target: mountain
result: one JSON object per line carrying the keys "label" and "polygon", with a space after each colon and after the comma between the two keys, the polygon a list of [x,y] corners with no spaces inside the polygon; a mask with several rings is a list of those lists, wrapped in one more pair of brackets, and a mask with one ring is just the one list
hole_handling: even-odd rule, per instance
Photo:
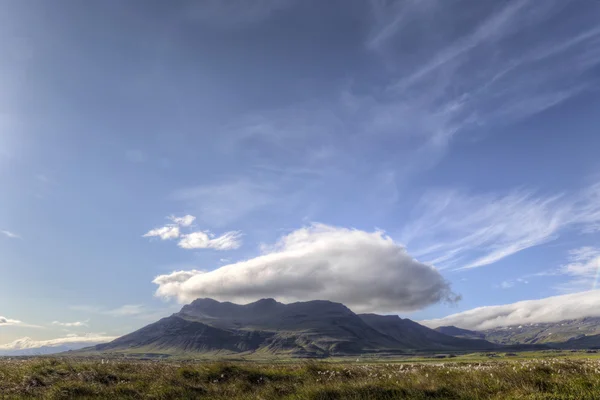
{"label": "mountain", "polygon": [[243,305],[206,299],[198,299],[183,307],[181,311],[109,343],[98,345],[85,351],[129,353],[184,354],[196,353],[211,354],[285,354],[297,357],[319,357],[371,353],[398,353],[420,351],[466,351],[496,349],[497,345],[481,340],[472,340],[452,337],[420,325],[412,321],[394,316],[383,316],[372,314],[357,315],[342,304],[328,301],[313,301],[284,304],[271,299],[263,299],[253,303]]}
{"label": "mountain", "polygon": [[454,326],[442,326],[434,329],[435,331],[451,336],[460,338],[475,339],[485,339],[485,334],[481,332],[464,329],[459,328]]}
{"label": "mountain", "polygon": [[447,327],[437,327],[436,331],[456,337],[473,338],[481,338],[493,343],[505,345],[546,344],[555,347],[561,347],[559,344],[563,343],[582,347],[572,347],[575,348],[587,348],[600,345],[600,318],[594,317],[584,318],[547,323],[537,323],[514,326],[500,327],[479,331],[472,331],[451,326]]}
{"label": "mountain", "polygon": [[472,350],[488,350],[500,347],[483,340],[476,340],[459,338],[444,334],[423,326],[409,319],[403,319],[395,315],[384,316],[375,314],[361,314],[360,317],[368,324],[380,332],[389,336],[395,339],[405,348],[418,350],[419,349],[428,349],[458,351],[467,349]]}
{"label": "mountain", "polygon": [[574,338],[568,340],[563,342],[553,343],[549,344],[553,347],[564,349],[589,349],[600,350],[600,335],[591,335],[589,336],[582,336]]}
{"label": "mountain", "polygon": [[70,337],[59,339],[43,341],[37,341],[27,337],[16,340],[14,342],[0,346],[0,356],[30,356],[56,354],[84,348],[114,339],[109,337],[104,338],[100,337],[89,337],[84,336],[80,337]]}

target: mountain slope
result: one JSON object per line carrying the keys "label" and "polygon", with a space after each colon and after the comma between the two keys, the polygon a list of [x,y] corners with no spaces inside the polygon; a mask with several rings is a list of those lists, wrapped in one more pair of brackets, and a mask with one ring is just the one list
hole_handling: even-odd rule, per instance
{"label": "mountain slope", "polygon": [[455,338],[432,330],[407,319],[371,314],[357,315],[342,304],[326,301],[313,301],[284,304],[271,299],[265,299],[245,305],[240,305],[208,299],[197,299],[179,312],[111,342],[95,346],[91,351],[175,354],[202,353],[237,354],[261,353],[316,357],[382,352],[396,354],[407,351],[426,350],[434,351],[495,349],[496,345],[484,341]]}
{"label": "mountain slope", "polygon": [[395,315],[384,316],[375,314],[361,314],[360,316],[364,321],[375,329],[395,339],[402,344],[403,348],[418,350],[489,350],[500,347],[498,345],[482,340],[476,340],[459,338],[447,335],[421,325],[409,319],[403,319]]}
{"label": "mountain slope", "polygon": [[476,339],[485,339],[485,334],[480,332],[471,330],[463,329],[453,326],[442,326],[435,328],[435,331],[447,335],[459,338]]}

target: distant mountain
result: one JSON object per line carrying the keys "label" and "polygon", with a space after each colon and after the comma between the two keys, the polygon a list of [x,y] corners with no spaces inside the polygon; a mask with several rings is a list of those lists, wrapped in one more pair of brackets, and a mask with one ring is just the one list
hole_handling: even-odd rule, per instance
{"label": "distant mountain", "polygon": [[[0,356],[31,356],[55,354],[84,348],[104,342],[103,338],[91,337],[83,337],[71,337],[57,340],[37,341],[27,337],[15,341],[6,345],[0,346]],[[107,337],[106,341],[114,339]]]}
{"label": "distant mountain", "polygon": [[[553,347],[578,346],[572,348],[588,348],[600,345],[600,318],[594,317],[583,318],[549,323],[538,323],[515,326],[500,327],[481,331],[471,331],[452,326],[448,327],[437,327],[436,331],[456,337],[473,338],[481,338],[493,343],[505,345],[542,344],[546,344]],[[557,345],[565,342],[565,346]]]}
{"label": "distant mountain", "polygon": [[476,339],[485,339],[485,334],[481,332],[464,329],[458,328],[454,326],[442,326],[434,329],[435,331],[451,336],[459,338]]}
{"label": "distant mountain", "polygon": [[284,304],[271,299],[265,299],[245,305],[217,301],[210,299],[199,299],[186,306],[179,312],[111,342],[99,345],[84,351],[109,352],[179,354],[199,353],[210,354],[285,354],[297,357],[324,357],[334,355],[373,353],[396,353],[420,351],[464,351],[496,349],[497,345],[481,340],[472,340],[452,337],[422,326],[412,321],[394,316],[383,316],[372,314],[357,315],[342,304],[328,301],[313,301]]}

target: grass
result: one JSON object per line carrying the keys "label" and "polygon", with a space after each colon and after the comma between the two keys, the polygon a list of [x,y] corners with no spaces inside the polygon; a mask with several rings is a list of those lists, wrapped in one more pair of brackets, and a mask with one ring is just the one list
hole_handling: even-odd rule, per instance
{"label": "grass", "polygon": [[325,362],[304,361],[270,363],[242,362],[178,362],[170,361],[77,359],[66,358],[0,359],[0,398],[37,398],[60,399],[83,398],[116,399],[236,399],[305,399],[318,400],[341,399],[581,399],[600,399],[600,358],[584,358],[583,353],[571,357],[560,357],[531,358],[471,361],[467,358],[424,362],[351,362],[347,361]]}

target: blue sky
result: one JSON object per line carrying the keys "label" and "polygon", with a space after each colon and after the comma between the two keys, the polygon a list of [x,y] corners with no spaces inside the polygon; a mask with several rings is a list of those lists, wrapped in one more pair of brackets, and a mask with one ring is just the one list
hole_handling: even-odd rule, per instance
{"label": "blue sky", "polygon": [[200,296],[243,302],[267,296],[289,301],[323,298],[348,303],[353,309],[402,314],[418,320],[439,318],[473,308],[594,290],[600,259],[600,114],[600,29],[597,24],[599,1],[332,1],[111,1],[93,2],[28,0],[4,2],[0,24],[0,345],[27,336],[41,341],[73,335],[117,336],[177,310],[180,304]]}

